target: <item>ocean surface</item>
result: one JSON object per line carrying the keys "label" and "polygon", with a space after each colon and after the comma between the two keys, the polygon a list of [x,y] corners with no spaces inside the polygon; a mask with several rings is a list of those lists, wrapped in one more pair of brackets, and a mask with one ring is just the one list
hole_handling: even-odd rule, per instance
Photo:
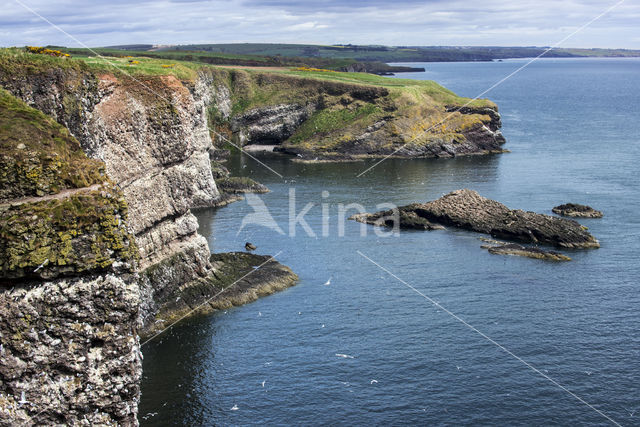
{"label": "ocean surface", "polygon": [[[544,59],[536,61],[485,95],[499,105],[508,154],[450,159],[387,160],[361,177],[356,176],[374,162],[302,165],[272,156],[261,157],[282,179],[247,156],[235,156],[228,162],[234,174],[250,176],[267,185],[272,192],[258,196],[281,231],[242,220],[255,209],[245,201],[197,213],[201,233],[208,238],[212,251],[241,251],[246,240],[258,246],[257,253],[275,255],[301,277],[297,286],[242,307],[184,321],[143,347],[144,363],[140,417],[141,425],[506,425],[515,426],[584,425],[640,425],[640,59]],[[361,224],[346,220],[341,234],[338,204],[358,203],[373,212],[380,203],[402,204],[431,200],[458,188],[470,188],[510,206],[550,214],[553,206],[566,202],[586,203],[605,212],[604,219],[581,220],[601,242],[601,249],[566,252],[574,261],[558,263],[488,254],[476,233],[455,230],[401,232],[399,236],[378,236],[369,225],[361,236]],[[474,97],[525,63],[527,59],[487,63],[425,63],[426,72],[399,75],[403,78],[433,79],[462,96]],[[290,192],[295,191],[295,217],[309,202],[314,204],[304,217],[314,237],[298,222],[293,237],[289,230]],[[329,216],[323,233],[323,205]]]}

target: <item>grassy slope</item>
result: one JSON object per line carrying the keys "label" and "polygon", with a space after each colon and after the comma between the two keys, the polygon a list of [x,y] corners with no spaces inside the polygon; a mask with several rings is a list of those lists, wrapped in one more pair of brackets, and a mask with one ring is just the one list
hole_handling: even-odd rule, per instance
{"label": "grassy slope", "polygon": [[27,106],[0,87],[0,199],[5,199],[58,193],[61,189],[86,187],[104,181],[103,163],[87,158],[77,141],[69,134],[68,130],[43,113]]}

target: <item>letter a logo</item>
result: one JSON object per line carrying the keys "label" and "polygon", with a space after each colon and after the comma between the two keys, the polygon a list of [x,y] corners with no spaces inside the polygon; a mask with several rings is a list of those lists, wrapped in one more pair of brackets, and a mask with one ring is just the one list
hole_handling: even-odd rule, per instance
{"label": "letter a logo", "polygon": [[236,236],[248,225],[257,225],[271,229],[282,235],[286,233],[281,229],[273,218],[268,209],[260,197],[252,193],[246,193],[245,196],[247,203],[253,210],[253,212],[246,215],[243,219],[240,228],[236,234]]}

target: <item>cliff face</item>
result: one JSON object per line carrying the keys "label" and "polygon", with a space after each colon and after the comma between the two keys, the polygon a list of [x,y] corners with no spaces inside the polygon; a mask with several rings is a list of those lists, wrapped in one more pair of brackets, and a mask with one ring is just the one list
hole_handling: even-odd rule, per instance
{"label": "cliff face", "polygon": [[135,425],[141,363],[138,338],[135,327],[139,312],[139,287],[134,275],[138,252],[127,224],[127,206],[122,193],[105,174],[103,162],[87,159],[75,139],[59,124],[0,89],[0,128],[5,130],[0,137],[1,154],[0,196],[0,424],[101,424],[113,422]]}
{"label": "cliff face", "polygon": [[[207,107],[215,95],[205,77],[190,86],[171,76],[129,78],[106,73],[96,74],[82,68],[66,74],[55,68],[44,67],[36,71],[20,75],[0,74],[0,84],[15,94],[69,128],[89,156],[104,161],[106,174],[118,184],[128,204],[129,225],[139,249],[139,284],[141,293],[140,310],[144,330],[155,323],[155,316],[166,300],[175,299],[175,291],[192,281],[204,278],[211,274],[210,251],[205,238],[197,233],[198,223],[188,209],[214,205],[219,196],[211,171],[209,153],[212,145],[207,124]],[[151,266],[163,269],[163,277],[155,282],[144,272]],[[223,105],[224,97],[217,96]]]}

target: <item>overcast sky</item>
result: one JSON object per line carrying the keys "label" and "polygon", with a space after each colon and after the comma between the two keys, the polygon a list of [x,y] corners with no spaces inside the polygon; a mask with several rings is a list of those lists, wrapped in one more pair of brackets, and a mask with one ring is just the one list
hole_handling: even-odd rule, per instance
{"label": "overcast sky", "polygon": [[[134,43],[169,44],[247,42],[277,42],[331,44],[338,43],[399,45],[461,45],[546,46],[553,45],[615,4],[619,0],[573,0],[561,1],[539,0],[483,0],[479,1],[445,0],[368,0],[225,0],[79,0],[3,0],[0,10],[0,46],[47,45],[80,46],[78,42],[61,32],[26,8],[30,8],[83,43],[91,47]],[[640,0],[625,0],[622,4],[562,44],[561,47],[589,47],[640,48]]]}

